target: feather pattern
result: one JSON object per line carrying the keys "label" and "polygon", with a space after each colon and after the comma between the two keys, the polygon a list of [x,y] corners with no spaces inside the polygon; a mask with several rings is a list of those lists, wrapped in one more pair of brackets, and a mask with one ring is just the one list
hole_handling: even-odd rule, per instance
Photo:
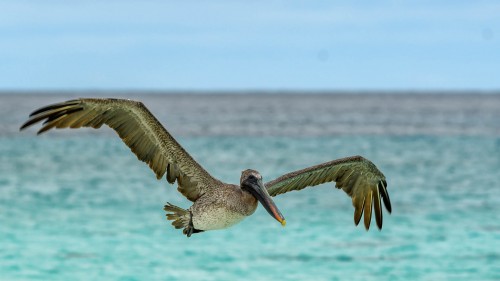
{"label": "feather pattern", "polygon": [[344,190],[352,199],[352,203],[354,207],[354,221],[357,226],[364,212],[364,224],[366,229],[369,229],[373,209],[378,228],[382,229],[382,221],[381,198],[389,214],[392,209],[387,189],[387,185],[385,177],[372,162],[360,156],[353,156],[332,161],[321,164],[286,174],[276,179],[265,184],[269,194],[274,196],[295,190],[301,190],[309,186],[315,186],[323,183],[335,181],[336,183],[335,187]]}
{"label": "feather pattern", "polygon": [[85,127],[100,128],[104,123],[112,128],[137,157],[141,161],[146,162],[160,180],[166,172],[168,182],[173,184],[177,179],[178,185],[178,190],[191,201],[195,201],[210,188],[220,186],[221,182],[214,178],[186,152],[183,148],[168,132],[145,106],[140,102],[122,99],[77,99],[42,107],[31,114],[29,119],[21,126],[21,130],[44,120],[42,128],[37,132],[40,134],[54,128],[76,128]]}

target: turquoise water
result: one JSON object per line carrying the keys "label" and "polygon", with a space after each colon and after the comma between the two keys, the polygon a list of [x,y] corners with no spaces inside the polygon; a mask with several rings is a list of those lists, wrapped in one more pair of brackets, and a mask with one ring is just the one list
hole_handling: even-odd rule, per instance
{"label": "turquoise water", "polygon": [[[422,108],[422,112],[396,113],[399,119],[384,123],[393,113],[383,110],[357,114],[338,125],[333,118],[329,126],[336,127],[327,133],[319,133],[330,117],[326,112],[318,121],[304,112],[284,109],[267,113],[267,119],[280,118],[284,121],[282,130],[274,121],[253,125],[260,116],[246,118],[222,111],[207,118],[220,120],[224,127],[215,126],[201,134],[194,129],[207,119],[196,119],[200,109],[185,109],[190,115],[182,119],[182,107],[178,114],[159,119],[177,133],[179,142],[213,175],[227,182],[238,182],[241,170],[254,167],[268,180],[295,169],[345,156],[360,154],[372,160],[387,176],[393,209],[392,216],[385,212],[383,231],[374,228],[367,232],[353,224],[353,210],[349,197],[329,184],[279,196],[274,200],[288,221],[284,229],[260,207],[255,214],[230,229],[197,234],[188,239],[166,221],[162,207],[167,201],[188,208],[190,203],[164,180],[157,181],[147,166],[142,163],[108,130],[55,131],[39,137],[34,137],[34,131],[19,133],[15,130],[32,109],[67,97],[32,98],[0,97],[4,115],[0,143],[0,280],[326,280],[500,280],[500,138],[496,98],[485,101],[488,105],[475,111],[468,99],[450,98],[458,106],[440,111],[432,96],[415,103],[415,108]],[[364,134],[341,130],[337,126],[372,124],[373,132]],[[287,115],[294,119],[309,118],[293,128],[287,128]],[[425,126],[429,113],[441,112],[436,122]],[[13,116],[5,113],[20,103],[23,110]],[[212,97],[206,111],[210,112],[221,97]],[[150,100],[172,103],[171,98],[154,97]],[[398,131],[394,124],[404,124],[404,131]],[[322,105],[332,98],[317,98]],[[240,134],[226,134],[232,127]],[[435,110],[429,112],[426,102]],[[350,97],[343,97],[346,105]],[[376,108],[385,108],[381,102]]]}

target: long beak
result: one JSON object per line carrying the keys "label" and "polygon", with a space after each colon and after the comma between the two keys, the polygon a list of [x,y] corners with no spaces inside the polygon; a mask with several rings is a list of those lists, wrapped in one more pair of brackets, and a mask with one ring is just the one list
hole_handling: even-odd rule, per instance
{"label": "long beak", "polygon": [[249,190],[260,202],[271,216],[273,217],[284,226],[287,224],[285,219],[277,207],[267,191],[261,180],[257,180],[249,183]]}

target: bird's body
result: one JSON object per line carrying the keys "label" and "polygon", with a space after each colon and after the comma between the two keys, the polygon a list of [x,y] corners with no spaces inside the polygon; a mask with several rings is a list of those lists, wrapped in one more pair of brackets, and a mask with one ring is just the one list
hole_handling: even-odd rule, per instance
{"label": "bird's body", "polygon": [[188,209],[192,214],[192,221],[195,229],[204,230],[214,230],[227,228],[236,224],[243,220],[244,218],[253,214],[257,207],[257,199],[248,192],[243,190],[237,185],[224,184],[201,197]]}
{"label": "bird's body", "polygon": [[45,119],[39,134],[54,128],[70,128],[89,127],[98,128],[105,124],[114,129],[125,143],[140,160],[147,163],[159,179],[165,175],[168,182],[172,184],[177,182],[179,191],[194,204],[186,210],[168,203],[164,208],[167,212],[167,217],[175,228],[183,228],[183,232],[189,237],[194,233],[230,227],[254,213],[259,201],[273,218],[285,226],[285,219],[270,197],[294,190],[300,190],[306,187],[334,181],[337,188],[342,189],[351,197],[355,209],[354,218],[356,226],[364,212],[364,226],[369,229],[373,207],[378,228],[382,228],[382,199],[387,210],[391,213],[391,204],[389,199],[385,177],[372,162],[360,156],[342,158],[286,174],[265,184],[259,172],[249,169],[242,171],[239,185],[224,183],[211,176],[207,171],[192,158],[147,109],[142,103],[130,100],[114,99],[79,99],[47,106],[34,111],[27,122],[21,126],[21,130]]}

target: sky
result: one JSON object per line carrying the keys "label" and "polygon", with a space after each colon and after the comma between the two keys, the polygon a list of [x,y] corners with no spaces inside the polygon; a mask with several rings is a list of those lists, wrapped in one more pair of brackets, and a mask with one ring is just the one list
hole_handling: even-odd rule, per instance
{"label": "sky", "polygon": [[239,1],[235,0],[185,1],[70,1],[0,0],[0,90],[352,90],[476,90],[491,91],[500,90],[500,1],[271,1]]}

